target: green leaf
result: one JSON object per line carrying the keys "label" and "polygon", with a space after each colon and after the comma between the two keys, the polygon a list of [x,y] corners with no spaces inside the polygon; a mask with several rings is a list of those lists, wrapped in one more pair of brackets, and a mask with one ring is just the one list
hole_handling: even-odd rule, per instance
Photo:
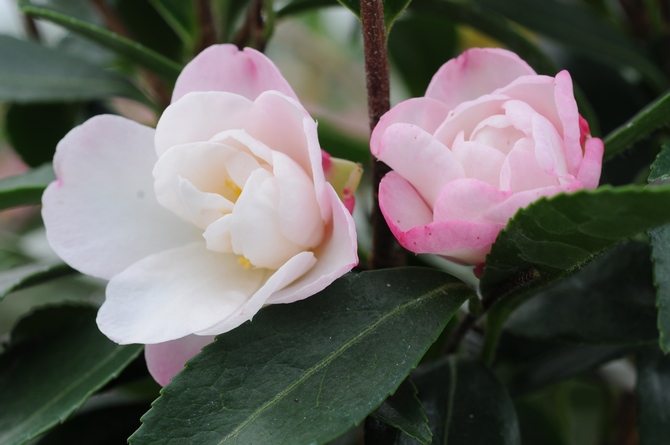
{"label": "green leaf", "polygon": [[181,65],[138,43],[120,36],[105,29],[60,13],[48,7],[42,6],[30,0],[20,0],[20,10],[26,14],[52,22],[86,37],[126,58],[134,63],[158,74],[170,82],[174,82],[182,69]]}
{"label": "green leaf", "polygon": [[0,101],[21,102],[79,101],[117,96],[121,96],[141,100],[142,94],[124,78],[58,50],[43,47],[35,43],[0,35]]}
{"label": "green leaf", "polygon": [[365,165],[369,162],[370,156],[369,142],[363,139],[356,138],[356,137],[347,133],[333,124],[324,119],[319,119],[318,128],[318,136],[321,147],[333,157],[350,160]]}
{"label": "green leaf", "polygon": [[[505,388],[481,362],[465,357],[450,356],[437,362],[418,368],[413,374],[412,378],[418,388],[419,394],[430,422],[434,444],[465,445],[482,444],[489,445],[520,445],[520,438],[517,417],[512,401]],[[400,436],[394,445],[410,445],[418,443],[405,436]]]}
{"label": "green leaf", "polygon": [[49,281],[60,277],[77,273],[74,269],[63,263],[57,263],[55,264],[30,264],[21,266],[0,272],[0,301],[5,297],[12,292],[23,289]]}
{"label": "green leaf", "polygon": [[640,441],[640,445],[656,445],[665,443],[670,435],[670,393],[668,389],[670,385],[670,356],[664,354],[655,346],[644,349],[637,357],[637,366],[638,378],[637,382],[638,410],[638,426]]}
{"label": "green leaf", "polygon": [[41,203],[41,197],[44,190],[56,177],[50,163],[20,175],[11,176],[0,180],[0,210],[6,209],[19,206],[32,205],[36,205]]}
{"label": "green leaf", "polygon": [[431,444],[432,439],[432,433],[428,424],[428,420],[424,412],[421,402],[417,396],[417,389],[409,377],[400,386],[395,393],[386,399],[371,415],[402,431],[407,436],[415,439],[423,445]]}
{"label": "green leaf", "polygon": [[289,305],[276,305],[265,308],[249,322],[219,337],[189,362],[183,371],[174,378],[144,418],[142,427],[129,439],[133,445],[169,441],[174,444],[207,443],[281,444],[323,443],[342,434],[359,422],[399,386],[460,306],[473,292],[468,286],[441,272],[428,269],[406,268],[351,274],[343,277],[315,296]]}
{"label": "green leaf", "polygon": [[629,242],[616,246],[571,277],[537,294],[517,308],[507,321],[504,328],[514,334],[536,339],[548,339],[587,344],[638,345],[656,342],[658,338],[656,324],[655,291],[652,281],[652,271],[649,246],[645,243]]}
{"label": "green leaf", "polygon": [[479,5],[496,12],[522,25],[564,45],[570,50],[618,69],[623,65],[633,67],[659,92],[668,88],[668,83],[661,71],[650,61],[643,49],[638,47],[624,34],[589,10],[573,2],[569,3],[556,0],[522,0],[510,1],[488,0],[475,0]]}
{"label": "green leaf", "polygon": [[[658,309],[658,328],[660,333],[659,342],[661,348],[665,353],[670,352],[670,225],[667,224],[649,231],[649,235],[651,240],[654,281],[657,290],[656,299],[656,305]],[[664,181],[670,173],[670,144],[666,143],[663,147],[656,160],[652,165],[652,170],[648,179],[653,184],[659,181]]]}
{"label": "green leaf", "polygon": [[[389,36],[388,45],[389,56],[408,87],[412,96],[423,96],[433,76],[442,65],[454,55],[457,37],[454,22],[440,16],[414,13],[412,12],[396,22],[393,31]],[[440,41],[439,45],[433,44]]]}
{"label": "green leaf", "polygon": [[[56,145],[75,125],[78,106],[74,104],[60,103],[33,103],[29,104],[13,104],[7,112],[5,119],[5,129],[9,142],[25,163],[32,167],[36,167],[52,160],[55,152]],[[37,127],[40,131],[34,131]]]}
{"label": "green leaf", "polygon": [[[412,0],[383,0],[384,18],[387,36],[389,33],[394,23],[410,4]],[[354,13],[358,17],[360,18],[360,0],[338,0],[338,2]],[[324,6],[320,0],[315,6]]]}
{"label": "green leaf", "polygon": [[95,322],[96,308],[81,306],[61,306],[40,309],[25,318],[14,328],[8,348],[0,357],[0,413],[0,443],[7,445],[24,443],[63,421],[82,405],[86,399],[114,377],[142,351],[142,345],[120,346],[113,343],[100,333]]}
{"label": "green leaf", "polygon": [[519,211],[497,238],[487,259],[480,285],[484,298],[498,300],[487,315],[487,335],[484,352],[485,357],[492,360],[497,336],[510,313],[523,302],[544,287],[557,282],[577,272],[604,250],[624,239],[670,221],[670,187],[657,187],[650,189],[634,186],[617,188],[603,187],[596,190],[583,190],[575,193],[559,195],[549,199],[544,198]]}
{"label": "green leaf", "polygon": [[185,47],[192,51],[195,44],[197,29],[197,25],[194,6],[195,2],[185,2],[182,0],[149,0],[150,2],[163,18],[179,37],[182,41]]}
{"label": "green leaf", "polygon": [[645,137],[658,128],[670,122],[670,91],[647,106],[626,122],[608,134],[604,140],[605,148],[604,160],[606,160],[615,156],[631,146],[637,141]]}

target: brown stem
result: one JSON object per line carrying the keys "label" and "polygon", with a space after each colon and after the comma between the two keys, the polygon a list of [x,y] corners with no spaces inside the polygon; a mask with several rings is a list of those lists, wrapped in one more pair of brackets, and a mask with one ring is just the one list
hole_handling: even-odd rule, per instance
{"label": "brown stem", "polygon": [[111,8],[102,0],[90,0],[93,6],[96,8],[103,18],[108,28],[115,33],[121,36],[132,40],[133,36],[128,30],[112,8]]}
{"label": "brown stem", "polygon": [[[384,20],[382,0],[361,0],[360,4],[365,60],[366,82],[368,97],[368,110],[370,131],[372,132],[382,115],[390,109],[389,65],[386,44],[386,30]],[[401,266],[405,263],[404,251],[399,245],[385,221],[379,206],[378,193],[380,180],[392,169],[382,162],[374,160],[372,162],[373,180],[373,208],[371,217],[373,229],[372,251],[370,256],[369,265],[370,269],[377,269]]]}
{"label": "brown stem", "polygon": [[217,43],[216,32],[212,10],[211,0],[198,0],[195,2],[199,33],[199,38],[195,48],[196,54],[210,46]]}
{"label": "brown stem", "polygon": [[23,15],[24,23],[27,34],[30,39],[36,42],[41,42],[41,35],[38,28],[37,28],[35,20],[31,16],[27,15]]}
{"label": "brown stem", "polygon": [[250,46],[262,52],[265,48],[267,42],[266,42],[264,30],[265,24],[263,17],[263,10],[264,4],[263,0],[251,0],[251,2],[245,22],[236,34],[232,42],[237,45],[241,50],[244,46]]}

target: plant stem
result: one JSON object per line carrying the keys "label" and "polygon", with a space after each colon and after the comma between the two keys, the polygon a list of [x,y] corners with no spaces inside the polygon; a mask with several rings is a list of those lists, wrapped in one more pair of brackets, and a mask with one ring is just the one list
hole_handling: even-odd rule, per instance
{"label": "plant stem", "polygon": [[[389,65],[386,44],[386,30],[384,20],[382,0],[361,0],[360,6],[365,58],[366,84],[368,96],[368,110],[370,131],[372,132],[382,115],[390,109]],[[398,244],[384,219],[379,206],[378,194],[380,181],[391,169],[385,164],[379,161],[373,160],[372,165],[373,187],[373,208],[371,217],[373,229],[373,242],[369,265],[370,269],[377,269],[401,266],[404,262],[404,252]]]}
{"label": "plant stem", "polygon": [[[264,51],[269,35],[265,30],[266,24],[263,17],[263,11],[269,4],[272,8],[272,2],[265,0],[251,0],[245,22],[235,35],[233,42],[241,49],[245,46],[250,46],[262,52]],[[267,12],[269,17],[273,17],[273,11]],[[273,22],[269,24],[274,25]]]}
{"label": "plant stem", "polygon": [[195,7],[199,32],[199,36],[197,44],[195,46],[195,50],[196,54],[202,51],[213,44],[217,43],[216,32],[212,11],[211,0],[196,0]]}

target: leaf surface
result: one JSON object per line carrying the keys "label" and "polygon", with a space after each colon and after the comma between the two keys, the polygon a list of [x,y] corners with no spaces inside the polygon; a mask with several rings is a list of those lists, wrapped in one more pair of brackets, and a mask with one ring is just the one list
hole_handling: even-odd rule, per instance
{"label": "leaf surface", "polygon": [[670,435],[670,390],[670,356],[666,355],[654,345],[644,349],[637,357],[637,366],[638,378],[637,382],[638,408],[638,425],[640,441],[640,445],[655,445],[665,443]]}
{"label": "leaf surface", "polygon": [[339,279],[325,290],[303,301],[267,307],[254,317],[253,321],[220,336],[189,362],[163,391],[143,420],[143,426],[129,439],[132,444],[149,444],[160,440],[174,443],[222,444],[235,443],[289,445],[326,442],[342,434],[360,422],[400,385],[463,302],[473,293],[469,287],[446,274],[431,269],[405,268],[352,274]]}
{"label": "leaf surface", "polygon": [[402,431],[407,436],[415,439],[423,445],[431,444],[432,438],[432,434],[420,400],[417,395],[417,389],[409,377],[401,385],[394,394],[388,397],[371,415]]}
{"label": "leaf surface", "polygon": [[41,203],[41,197],[44,190],[56,177],[51,164],[46,164],[23,174],[12,176],[0,180],[0,210],[25,205],[36,205]]}

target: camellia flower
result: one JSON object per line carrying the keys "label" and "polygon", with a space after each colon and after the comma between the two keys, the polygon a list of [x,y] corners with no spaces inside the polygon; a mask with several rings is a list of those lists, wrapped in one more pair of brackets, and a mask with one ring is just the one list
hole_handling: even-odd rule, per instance
{"label": "camellia flower", "polygon": [[57,148],[54,163],[57,178],[43,194],[43,215],[49,243],[64,261],[83,273],[109,280],[105,300],[96,318],[101,331],[118,344],[145,343],[149,371],[164,386],[189,358],[217,335],[230,330],[251,319],[263,305],[294,302],[316,294],[357,264],[357,246],[354,220],[326,176],[338,177],[339,191],[350,207],[361,169],[353,163],[335,162],[322,154],[317,137],[317,126],[273,63],[262,54],[249,48],[240,53],[233,44],[209,47],[185,67],[176,84],[171,105],[165,110],[155,130],[118,116],[105,115],[92,118],[66,135]]}
{"label": "camellia flower", "polygon": [[380,207],[388,224],[401,245],[412,252],[437,254],[463,264],[481,265],[499,232],[516,212],[539,198],[584,188],[591,189],[598,185],[604,146],[600,139],[590,137],[588,124],[578,113],[569,72],[563,70],[554,77],[539,75],[514,53],[500,49],[477,49],[469,50],[442,66],[433,78],[424,97],[407,100],[397,105],[382,117],[371,138],[371,152],[394,170],[386,175],[380,184],[379,195]]}

